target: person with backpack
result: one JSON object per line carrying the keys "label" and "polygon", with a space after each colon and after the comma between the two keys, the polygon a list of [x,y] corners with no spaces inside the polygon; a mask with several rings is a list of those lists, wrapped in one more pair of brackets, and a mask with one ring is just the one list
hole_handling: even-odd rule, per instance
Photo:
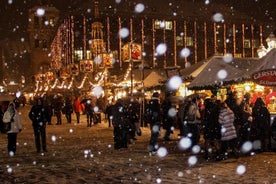
{"label": "person with backpack", "polygon": [[14,155],[16,151],[17,135],[22,130],[22,126],[19,112],[16,109],[16,105],[12,102],[8,105],[8,109],[5,112],[3,118],[3,123],[10,123],[10,128],[11,129],[7,130],[8,143],[7,147],[10,155]]}

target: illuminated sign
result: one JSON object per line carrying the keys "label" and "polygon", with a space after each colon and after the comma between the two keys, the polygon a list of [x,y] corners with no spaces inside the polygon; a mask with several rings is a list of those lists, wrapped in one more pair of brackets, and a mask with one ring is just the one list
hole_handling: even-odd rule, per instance
{"label": "illuminated sign", "polygon": [[270,86],[276,86],[276,70],[274,69],[267,69],[269,70],[264,70],[256,72],[253,75],[252,73],[252,77],[253,81],[261,85]]}
{"label": "illuminated sign", "polygon": [[134,43],[130,43],[125,45],[124,45],[122,49],[122,56],[123,61],[128,62],[131,60],[134,61],[141,61],[142,57],[142,51],[141,44]]}
{"label": "illuminated sign", "polygon": [[93,61],[91,60],[81,60],[80,63],[80,71],[85,72],[92,72],[93,70]]}

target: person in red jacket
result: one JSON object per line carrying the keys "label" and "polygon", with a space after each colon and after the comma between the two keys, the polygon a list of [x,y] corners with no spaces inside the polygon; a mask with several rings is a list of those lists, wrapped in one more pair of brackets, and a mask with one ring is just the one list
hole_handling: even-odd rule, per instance
{"label": "person in red jacket", "polygon": [[82,112],[82,108],[80,98],[78,97],[77,96],[74,100],[73,105],[74,111],[76,115],[77,123],[78,125],[80,122],[80,113]]}

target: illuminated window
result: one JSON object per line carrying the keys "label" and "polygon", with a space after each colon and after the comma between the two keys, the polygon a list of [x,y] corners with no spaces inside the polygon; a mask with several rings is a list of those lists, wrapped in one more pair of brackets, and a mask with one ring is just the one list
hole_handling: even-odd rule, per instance
{"label": "illuminated window", "polygon": [[193,46],[193,37],[187,37],[187,46]]}
{"label": "illuminated window", "polygon": [[164,21],[156,20],[154,24],[155,29],[161,29],[172,30],[173,26],[173,25],[172,21]]}
{"label": "illuminated window", "polygon": [[177,36],[176,38],[176,42],[177,46],[183,46],[183,37],[181,36]]}
{"label": "illuminated window", "polygon": [[49,25],[53,27],[55,25],[55,21],[54,17],[51,17],[49,20]]}
{"label": "illuminated window", "polygon": [[75,50],[75,60],[77,60],[78,61],[83,59],[83,51],[81,50]]}
{"label": "illuminated window", "polygon": [[245,39],[244,42],[244,48],[251,48],[251,41],[249,39]]}

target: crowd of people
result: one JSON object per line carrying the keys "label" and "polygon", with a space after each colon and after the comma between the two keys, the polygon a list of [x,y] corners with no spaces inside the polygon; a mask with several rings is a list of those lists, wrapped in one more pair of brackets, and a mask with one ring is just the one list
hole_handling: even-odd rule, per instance
{"label": "crowd of people", "polygon": [[214,96],[204,99],[198,96],[191,97],[187,97],[176,106],[170,102],[170,95],[165,95],[164,99],[161,100],[158,93],[154,93],[148,103],[145,114],[145,119],[150,126],[151,132],[149,147],[149,152],[156,152],[158,148],[158,137],[160,134],[160,129],[162,126],[165,131],[163,139],[166,141],[170,141],[170,135],[176,127],[180,130],[178,136],[188,138],[191,142],[189,149],[192,149],[194,145],[199,145],[202,137],[204,154],[204,158],[208,160],[212,159],[217,160],[223,160],[229,157],[237,158],[241,155],[246,155],[253,151],[256,152],[262,152],[271,151],[271,130],[270,126],[271,120],[271,115],[266,106],[264,101],[261,97],[257,98],[254,104],[250,104],[250,96],[245,95],[242,99],[237,98],[236,92],[230,91],[224,101],[218,99]]}
{"label": "crowd of people", "polygon": [[[237,99],[236,92],[230,92],[224,101],[219,100],[214,96],[204,99],[196,95],[187,97],[175,104],[172,101],[172,93],[167,93],[161,98],[159,92],[154,92],[150,100],[146,101],[145,108],[142,109],[138,98],[132,97],[109,102],[105,105],[101,104],[104,102],[94,98],[85,98],[81,99],[80,96],[62,98],[64,97],[57,95],[52,97],[46,96],[38,97],[34,100],[30,111],[28,115],[32,123],[34,133],[36,149],[38,153],[42,152],[47,152],[46,135],[46,125],[52,125],[54,121],[52,117],[56,116],[56,125],[62,125],[62,115],[65,115],[67,123],[72,123],[72,114],[75,113],[77,125],[81,123],[81,115],[86,115],[86,122],[87,127],[93,127],[91,126],[98,123],[102,120],[98,115],[100,111],[104,112],[108,123],[108,127],[113,127],[114,147],[116,149],[127,148],[129,144],[136,140],[136,136],[142,136],[140,125],[142,120],[145,126],[150,128],[151,134],[149,141],[148,152],[155,153],[158,149],[158,141],[162,127],[164,131],[163,141],[171,141],[170,135],[177,129],[179,129],[179,138],[189,138],[191,142],[189,149],[192,150],[192,147],[203,143],[204,157],[206,159],[222,160],[232,156],[236,158],[251,151],[259,152],[270,151],[271,147],[270,113],[267,108],[262,98],[257,98],[254,104],[250,103],[249,96],[244,96],[242,100]],[[8,151],[14,155],[16,151],[17,134],[23,129],[17,109],[19,105],[14,101],[8,104],[7,109],[1,111],[1,124],[7,122],[11,122],[11,129],[7,132],[8,138]],[[251,147],[249,150],[245,150],[244,145],[250,143]]]}

